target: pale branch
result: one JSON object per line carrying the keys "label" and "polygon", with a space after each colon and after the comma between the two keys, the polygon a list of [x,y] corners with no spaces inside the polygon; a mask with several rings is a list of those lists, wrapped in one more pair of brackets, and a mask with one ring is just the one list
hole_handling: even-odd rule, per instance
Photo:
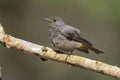
{"label": "pale branch", "polygon": [[57,53],[52,49],[48,47],[46,47],[32,43],[21,39],[16,38],[5,33],[3,28],[0,24],[0,42],[5,44],[7,48],[12,48],[12,47],[17,49],[20,50],[24,51],[28,53],[36,54],[42,58],[48,59],[63,63],[78,67],[90,70],[104,74],[117,78],[120,78],[120,68],[116,66],[114,66],[98,61],[93,60],[79,56],[73,55],[69,55],[69,56],[66,54]]}

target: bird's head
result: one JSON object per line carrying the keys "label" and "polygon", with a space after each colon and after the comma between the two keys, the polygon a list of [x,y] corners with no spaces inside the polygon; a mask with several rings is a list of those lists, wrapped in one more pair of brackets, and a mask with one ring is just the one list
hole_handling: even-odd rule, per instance
{"label": "bird's head", "polygon": [[65,24],[61,18],[56,16],[52,16],[54,17],[44,18],[43,19],[47,21],[48,21],[51,26],[52,27],[57,26],[61,26]]}

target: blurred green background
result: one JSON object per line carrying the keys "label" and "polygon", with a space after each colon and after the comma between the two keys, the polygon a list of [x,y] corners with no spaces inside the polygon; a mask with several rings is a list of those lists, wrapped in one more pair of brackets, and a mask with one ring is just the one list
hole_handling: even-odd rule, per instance
{"label": "blurred green background", "polygon": [[[84,53],[80,52],[75,52],[75,55],[80,55],[88,58],[97,60],[114,65],[120,66],[120,42],[119,44],[120,38],[120,0],[0,0],[0,21],[4,28],[7,33],[19,38],[35,43],[42,45],[51,47],[49,37],[49,27],[48,23],[42,20],[43,17],[57,16],[61,17],[68,24],[74,26],[79,29],[81,30],[81,36],[82,36],[86,39],[91,42],[98,48],[104,51],[106,53],[99,55],[97,55],[92,52],[88,55]],[[71,67],[67,65],[49,60],[45,62],[42,62],[39,57],[36,56],[31,54],[24,54],[24,52],[14,49],[9,49],[5,48],[1,43],[0,50],[0,63],[2,67],[3,80],[79,80],[115,80],[115,78],[97,73],[95,72],[82,69],[81,68]]]}

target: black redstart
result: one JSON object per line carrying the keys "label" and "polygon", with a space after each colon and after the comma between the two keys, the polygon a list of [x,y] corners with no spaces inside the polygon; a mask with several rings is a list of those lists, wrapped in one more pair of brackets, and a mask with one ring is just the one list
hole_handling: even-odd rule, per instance
{"label": "black redstart", "polygon": [[65,24],[65,23],[60,17],[55,16],[48,18],[43,18],[48,21],[51,27],[50,30],[50,34],[51,34],[50,38],[53,45],[56,49],[62,52],[62,51],[71,52],[71,53],[76,49],[80,51],[82,51],[88,53],[89,53],[89,49],[93,51],[97,54],[103,53],[103,51],[96,49],[98,48],[93,47],[93,45],[89,42],[80,36],[80,30],[69,25]]}

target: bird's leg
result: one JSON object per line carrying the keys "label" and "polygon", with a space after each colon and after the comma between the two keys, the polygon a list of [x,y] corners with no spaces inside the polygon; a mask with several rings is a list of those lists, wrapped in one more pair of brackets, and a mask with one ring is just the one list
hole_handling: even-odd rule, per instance
{"label": "bird's leg", "polygon": [[67,58],[73,54],[73,51],[71,51],[70,54],[67,55],[66,60],[69,59]]}
{"label": "bird's leg", "polygon": [[73,50],[70,52],[72,56],[73,53]]}
{"label": "bird's leg", "polygon": [[[71,51],[70,54],[67,55],[66,60],[67,62],[68,57],[70,57],[73,53],[73,51]],[[76,66],[74,65],[69,64],[70,68],[72,66]]]}

